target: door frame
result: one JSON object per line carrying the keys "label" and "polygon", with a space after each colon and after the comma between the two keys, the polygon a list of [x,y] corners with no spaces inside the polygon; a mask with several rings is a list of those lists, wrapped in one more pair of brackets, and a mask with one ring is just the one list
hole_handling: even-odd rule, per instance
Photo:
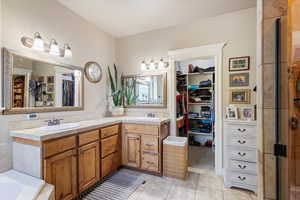
{"label": "door frame", "polygon": [[215,133],[216,131],[215,140],[216,147],[215,154],[215,171],[217,175],[223,175],[224,164],[223,163],[223,129],[223,102],[222,98],[223,94],[223,49],[227,43],[225,41],[224,43],[220,43],[202,46],[182,49],[172,50],[168,52],[169,60],[171,68],[171,89],[170,93],[171,103],[170,107],[171,129],[174,135],[176,135],[176,118],[176,69],[175,62],[190,59],[205,58],[210,57],[214,57],[215,61],[215,71],[216,77],[215,92]]}

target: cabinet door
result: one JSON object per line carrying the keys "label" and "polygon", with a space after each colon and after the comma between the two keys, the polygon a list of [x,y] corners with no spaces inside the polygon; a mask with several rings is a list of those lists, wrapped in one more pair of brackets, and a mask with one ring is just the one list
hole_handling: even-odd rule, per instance
{"label": "cabinet door", "polygon": [[112,172],[113,168],[112,170],[113,164],[113,155],[115,154],[111,154],[106,157],[102,159],[101,164],[102,162],[101,166],[102,170],[100,171],[102,172],[101,175],[102,178],[108,175]]}
{"label": "cabinet door", "polygon": [[52,157],[48,158],[44,160],[44,178],[47,183],[52,184],[55,186],[55,199],[58,200],[68,200],[75,199],[75,198],[77,194],[77,180],[76,157],[76,150],[72,150],[65,152]]}
{"label": "cabinet door", "polygon": [[99,142],[95,142],[90,144],[82,146],[79,150],[79,158],[78,156],[79,162],[79,167],[78,165],[79,173],[79,191],[80,193],[87,189],[91,186],[95,184],[99,179],[100,170],[99,167],[100,163],[99,158],[100,160],[99,147]]}
{"label": "cabinet door", "polygon": [[122,152],[118,151],[114,153],[113,156],[113,166],[112,167],[115,172],[121,165],[121,153]]}
{"label": "cabinet door", "polygon": [[124,149],[123,147],[124,153],[124,165],[125,165],[138,168],[140,167],[140,136],[139,134],[135,134],[127,133],[126,135],[125,133],[124,144]]}

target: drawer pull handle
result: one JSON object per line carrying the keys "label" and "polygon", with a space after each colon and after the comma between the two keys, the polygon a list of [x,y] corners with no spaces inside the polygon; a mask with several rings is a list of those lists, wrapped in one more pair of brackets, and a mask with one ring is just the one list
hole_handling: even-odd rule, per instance
{"label": "drawer pull handle", "polygon": [[244,165],[244,166],[239,165],[237,166],[241,169],[244,169],[248,167]]}
{"label": "drawer pull handle", "polygon": [[244,153],[238,152],[238,156],[239,155],[242,157],[246,156],[246,153]]}
{"label": "drawer pull handle", "polygon": [[242,133],[246,131],[246,129],[243,129],[239,128],[238,131]]}
{"label": "drawer pull handle", "polygon": [[238,177],[241,181],[245,181],[246,179],[246,177],[244,177],[238,176]]}
{"label": "drawer pull handle", "polygon": [[154,146],[154,144],[144,144],[147,146]]}
{"label": "drawer pull handle", "polygon": [[241,144],[245,144],[247,142],[245,141],[238,140],[238,143]]}

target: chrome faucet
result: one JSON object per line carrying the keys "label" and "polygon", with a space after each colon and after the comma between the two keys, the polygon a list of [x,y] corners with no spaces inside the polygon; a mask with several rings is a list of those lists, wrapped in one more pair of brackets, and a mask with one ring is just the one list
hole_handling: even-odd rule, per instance
{"label": "chrome faucet", "polygon": [[64,119],[60,119],[54,118],[51,120],[52,119],[48,120],[45,120],[46,123],[47,121],[48,126],[52,126],[59,125],[62,123],[60,122]]}
{"label": "chrome faucet", "polygon": [[154,118],[155,116],[155,114],[153,113],[148,113],[147,116],[148,117]]}

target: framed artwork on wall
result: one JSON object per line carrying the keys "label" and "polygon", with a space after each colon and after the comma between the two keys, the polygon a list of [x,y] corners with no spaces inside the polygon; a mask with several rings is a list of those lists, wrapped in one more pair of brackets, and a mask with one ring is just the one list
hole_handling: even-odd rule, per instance
{"label": "framed artwork on wall", "polygon": [[243,107],[245,108],[241,108],[241,118],[242,120],[246,120],[250,121],[255,120],[254,114],[255,116],[254,109],[251,107]]}
{"label": "framed artwork on wall", "polygon": [[226,108],[226,113],[227,119],[232,120],[237,120],[238,118],[238,111],[237,107],[230,105],[232,106],[230,106]]}
{"label": "framed artwork on wall", "polygon": [[230,74],[230,87],[248,87],[249,85],[249,74],[248,72],[246,73],[234,73]]}
{"label": "framed artwork on wall", "polygon": [[238,57],[230,58],[229,61],[229,70],[230,72],[237,71],[242,71],[249,70],[250,68],[250,56],[245,56],[243,57]]}
{"label": "framed artwork on wall", "polygon": [[230,93],[230,104],[250,104],[250,98],[251,90],[247,89],[241,89],[237,90],[231,90]]}

